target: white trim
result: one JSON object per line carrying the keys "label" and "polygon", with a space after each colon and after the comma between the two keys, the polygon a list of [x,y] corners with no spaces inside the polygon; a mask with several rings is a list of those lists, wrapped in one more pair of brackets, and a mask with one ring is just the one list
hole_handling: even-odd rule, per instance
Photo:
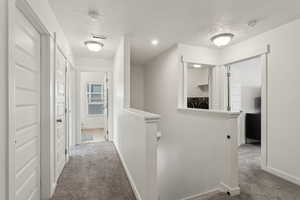
{"label": "white trim", "polygon": [[268,164],[268,65],[267,58],[268,60],[267,54],[262,54],[260,60],[261,58],[261,79],[262,83],[261,94],[261,167],[265,169]]}
{"label": "white trim", "polygon": [[52,83],[53,75],[53,66],[51,66],[51,47],[50,49],[51,38],[47,35],[42,35],[41,40],[41,75],[40,73],[41,79],[41,106],[40,104],[41,110],[41,137],[40,142],[41,146],[40,150],[41,156],[41,199],[45,199],[50,198],[52,194],[51,191],[52,174],[51,171],[51,152],[52,148],[51,145],[52,143],[53,123],[54,122],[51,117],[53,116],[54,111],[52,95],[53,89]]}
{"label": "white trim", "polygon": [[236,196],[240,194],[240,188],[238,187],[232,188],[225,184],[226,183],[221,182],[220,185],[220,191],[226,193],[228,193],[229,191],[230,195],[231,196]]}
{"label": "white trim", "polygon": [[206,192],[201,193],[194,195],[189,196],[181,199],[179,200],[200,200],[204,199],[203,200],[213,196],[219,193],[220,193],[220,189],[218,188],[214,189],[213,189]]}
{"label": "white trim", "polygon": [[220,110],[215,110],[203,109],[187,108],[177,108],[178,111],[183,111],[192,113],[196,113],[211,114],[219,115],[219,116],[231,118],[235,118],[239,117],[239,116],[241,112],[224,111]]}
{"label": "white trim", "polygon": [[274,175],[290,182],[300,186],[300,179],[287,173],[277,169],[270,167],[266,167],[268,168],[263,168],[263,170]]}
{"label": "white trim", "polygon": [[14,81],[15,73],[15,58],[14,54],[15,40],[15,11],[16,9],[15,0],[8,0],[8,163],[7,167],[8,177],[7,185],[8,193],[8,200],[15,200],[15,149],[14,144],[15,138],[14,140],[15,130],[15,114],[14,116],[15,111],[14,107],[15,103],[15,89],[14,91],[15,85]]}
{"label": "white trim", "polygon": [[134,181],[129,170],[121,153],[117,146],[113,143],[116,149],[120,159],[123,167],[128,178],[133,191],[135,196],[137,200],[142,200],[140,193],[139,193]]}

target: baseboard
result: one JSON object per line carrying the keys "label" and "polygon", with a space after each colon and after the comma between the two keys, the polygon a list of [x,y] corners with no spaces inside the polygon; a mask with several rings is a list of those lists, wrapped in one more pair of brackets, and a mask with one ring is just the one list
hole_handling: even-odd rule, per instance
{"label": "baseboard", "polygon": [[194,195],[189,196],[181,199],[182,200],[197,200],[206,199],[210,197],[219,193],[220,193],[220,189],[219,188],[215,188],[217,189],[210,190],[206,192],[201,193]]}
{"label": "baseboard", "polygon": [[232,188],[225,184],[226,183],[221,182],[220,185],[220,191],[227,193],[229,192],[230,194],[230,196],[235,196],[240,194],[240,188],[238,187]]}
{"label": "baseboard", "polygon": [[130,172],[122,155],[120,151],[119,152],[119,148],[113,143],[117,151],[119,157],[121,161],[123,167],[129,180],[131,186],[133,190],[135,196],[137,200],[142,200],[141,196],[132,177]]}
{"label": "baseboard", "polygon": [[280,170],[274,168],[268,167],[262,169],[267,172],[283,179],[293,183],[300,186],[300,179],[289,174]]}

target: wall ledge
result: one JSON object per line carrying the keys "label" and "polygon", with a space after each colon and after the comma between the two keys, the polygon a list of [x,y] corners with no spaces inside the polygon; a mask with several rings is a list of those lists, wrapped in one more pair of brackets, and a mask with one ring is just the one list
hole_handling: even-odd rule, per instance
{"label": "wall ledge", "polygon": [[217,115],[222,117],[231,118],[235,118],[240,117],[238,116],[242,113],[240,112],[225,111],[219,110],[210,110],[202,109],[186,108],[177,108],[178,111],[186,112],[191,113],[208,114]]}
{"label": "wall ledge", "polygon": [[152,113],[151,113],[144,111],[132,108],[128,108],[126,109],[125,110],[125,111],[141,117],[143,117],[147,124],[148,123],[158,123],[156,122],[160,121],[160,115]]}

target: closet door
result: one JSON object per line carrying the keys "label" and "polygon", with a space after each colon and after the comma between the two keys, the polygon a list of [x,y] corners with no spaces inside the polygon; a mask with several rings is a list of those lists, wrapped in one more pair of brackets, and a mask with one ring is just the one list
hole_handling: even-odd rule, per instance
{"label": "closet door", "polygon": [[40,137],[41,133],[40,126],[40,70],[40,34],[18,9],[16,9],[15,34],[15,42],[14,55],[15,59],[14,78],[14,94],[15,94],[13,102],[14,128],[14,136],[15,140],[14,149],[14,168],[15,173],[14,186],[10,185],[15,189],[14,199],[19,200],[40,200]]}
{"label": "closet door", "polygon": [[56,111],[55,113],[56,119],[55,150],[55,172],[56,180],[57,180],[61,173],[64,167],[66,160],[66,103],[65,105],[66,99],[66,67],[67,63],[66,60],[63,55],[57,47],[56,54],[56,62],[55,83],[55,87]]}

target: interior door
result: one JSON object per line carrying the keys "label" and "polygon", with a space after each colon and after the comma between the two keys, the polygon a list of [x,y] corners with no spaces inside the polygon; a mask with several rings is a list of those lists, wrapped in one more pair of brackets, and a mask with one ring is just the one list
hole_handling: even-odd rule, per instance
{"label": "interior door", "polygon": [[56,61],[55,84],[55,88],[56,98],[55,96],[56,102],[56,114],[55,112],[56,120],[56,124],[55,145],[55,170],[56,180],[59,177],[64,167],[66,160],[66,106],[65,101],[66,103],[66,65],[67,63],[65,58],[59,49],[57,47],[56,56]]}
{"label": "interior door", "polygon": [[14,120],[15,130],[14,135],[15,139],[14,150],[15,157],[14,166],[15,175],[14,180],[14,195],[13,199],[20,200],[40,200],[40,132],[40,76],[40,34],[18,9],[16,9],[15,34],[15,44],[14,55],[15,59],[14,78],[14,90],[15,96],[13,101],[14,107]]}

